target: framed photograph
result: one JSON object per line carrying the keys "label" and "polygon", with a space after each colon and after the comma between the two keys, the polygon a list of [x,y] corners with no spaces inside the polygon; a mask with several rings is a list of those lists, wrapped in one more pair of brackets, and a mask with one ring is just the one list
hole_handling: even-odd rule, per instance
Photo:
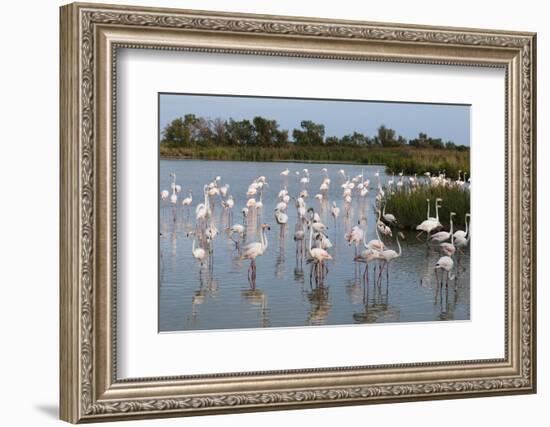
{"label": "framed photograph", "polygon": [[60,350],[61,419],[74,423],[84,422],[527,393],[536,392],[536,223],[535,34],[529,33],[89,4],[73,4],[61,7],[61,277]]}

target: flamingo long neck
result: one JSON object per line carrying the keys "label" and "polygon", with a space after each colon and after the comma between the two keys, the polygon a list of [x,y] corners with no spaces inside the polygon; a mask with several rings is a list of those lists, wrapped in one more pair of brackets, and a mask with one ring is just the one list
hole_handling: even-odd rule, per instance
{"label": "flamingo long neck", "polygon": [[196,239],[194,235],[192,245],[192,252],[195,253],[196,247],[195,248],[196,244]]}
{"label": "flamingo long neck", "polygon": [[465,222],[466,226],[465,229],[465,233],[468,237],[469,228],[468,217],[466,214],[465,218]]}
{"label": "flamingo long neck", "polygon": [[402,252],[402,248],[400,244],[399,237],[399,235],[397,235],[396,240],[398,247],[398,256],[401,256]]}
{"label": "flamingo long neck", "polygon": [[436,210],[436,219],[439,223],[439,206],[437,200],[436,201],[436,206],[435,204]]}
{"label": "flamingo long neck", "polygon": [[450,234],[453,235],[453,220],[451,215],[450,222]]}
{"label": "flamingo long neck", "polygon": [[366,242],[367,236],[367,227],[366,227],[363,234],[363,244],[366,249],[368,249],[367,240]]}
{"label": "flamingo long neck", "polygon": [[384,203],[383,211],[383,215],[385,215],[386,203]]}
{"label": "flamingo long neck", "polygon": [[310,255],[311,257],[312,255],[312,240],[313,232],[313,228],[310,224],[310,233],[309,240],[308,251]]}
{"label": "flamingo long neck", "polygon": [[262,231],[261,238],[262,252],[263,252],[267,249],[268,245],[268,243],[266,234],[266,230],[265,227]]}
{"label": "flamingo long neck", "polygon": [[204,190],[204,203],[207,214],[211,213],[210,212],[210,205],[209,200],[207,187],[205,187]]}
{"label": "flamingo long neck", "polygon": [[[380,234],[379,236],[378,223],[376,226],[376,234],[379,241],[381,241]],[[380,221],[380,212],[379,210],[378,221]]]}

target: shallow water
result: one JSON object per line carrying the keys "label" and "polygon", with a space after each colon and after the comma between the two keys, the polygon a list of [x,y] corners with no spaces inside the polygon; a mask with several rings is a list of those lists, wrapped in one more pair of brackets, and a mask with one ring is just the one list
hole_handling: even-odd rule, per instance
{"label": "shallow water", "polygon": [[[162,332],[192,330],[350,324],[360,323],[403,322],[451,320],[466,320],[470,318],[470,271],[469,248],[454,260],[458,267],[457,278],[439,292],[433,268],[440,254],[415,238],[416,232],[405,233],[406,238],[402,243],[402,256],[391,262],[388,276],[384,271],[377,285],[373,270],[375,263],[369,265],[369,285],[363,280],[364,264],[354,262],[355,248],[344,241],[344,235],[364,214],[368,220],[367,240],[376,239],[374,201],[376,194],[375,172],[379,171],[383,184],[387,179],[382,167],[329,164],[232,162],[188,160],[161,160],[159,191],[170,188],[170,172],[177,173],[177,183],[182,186],[176,210],[170,203],[161,201],[159,207],[160,247],[159,328]],[[287,181],[290,196],[296,196],[302,188],[294,172],[308,167],[310,174],[308,207],[314,207],[328,227],[328,236],[334,246],[329,251],[335,259],[327,264],[329,271],[321,285],[310,279],[310,265],[296,256],[296,244],[293,238],[297,215],[293,199],[288,208],[289,224],[283,229],[275,222],[274,213],[278,193],[286,181],[279,173],[288,167],[291,171]],[[212,259],[201,268],[191,253],[193,237],[186,234],[195,229],[195,206],[203,200],[203,187],[217,176],[222,176],[221,184],[228,183],[235,202],[231,222],[217,199],[213,216],[220,233],[214,241]],[[242,223],[241,209],[245,206],[247,186],[259,175],[266,176],[269,186],[264,188],[263,207],[260,218],[249,220],[246,243],[259,240],[259,223],[269,223],[272,229],[267,232],[268,249],[257,261],[257,276],[254,284],[247,277],[249,261],[240,259],[240,252],[224,229],[230,224]],[[352,177],[364,171],[365,179],[370,179],[370,192],[362,202],[355,192],[349,218],[344,215],[340,168]],[[314,197],[323,179],[322,167],[327,167],[331,182],[328,201],[321,206]],[[329,212],[333,199],[342,210],[336,224]],[[190,210],[180,206],[189,189],[193,190],[193,203]],[[391,248],[397,250],[394,230],[393,237],[384,241]]]}

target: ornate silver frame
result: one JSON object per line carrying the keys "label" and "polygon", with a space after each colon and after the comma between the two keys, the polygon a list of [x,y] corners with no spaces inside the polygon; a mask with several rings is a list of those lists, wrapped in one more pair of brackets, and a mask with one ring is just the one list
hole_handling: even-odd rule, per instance
{"label": "ornate silver frame", "polygon": [[[73,4],[61,7],[61,30],[60,133],[61,137],[60,300],[60,350],[61,418],[72,423],[82,422],[296,408],[527,393],[536,391],[536,282],[535,83],[536,35],[531,33],[360,22],[89,4]],[[116,163],[115,139],[116,123],[116,51],[118,47],[161,49],[360,60],[501,67],[506,70],[506,212],[506,334],[504,359],[414,364],[223,374],[169,378],[116,379],[116,189],[114,182]]]}

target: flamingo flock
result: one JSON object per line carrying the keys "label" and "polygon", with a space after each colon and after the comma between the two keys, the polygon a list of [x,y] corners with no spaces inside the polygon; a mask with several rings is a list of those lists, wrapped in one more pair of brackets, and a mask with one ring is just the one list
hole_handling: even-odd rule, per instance
{"label": "flamingo flock", "polygon": [[[189,255],[199,263],[199,272],[206,265],[213,270],[215,242],[222,235],[231,242],[239,260],[248,263],[247,278],[252,288],[256,286],[258,262],[268,252],[272,220],[278,228],[278,241],[283,245],[288,228],[292,226],[292,238],[295,244],[296,264],[301,267],[304,261],[310,265],[310,283],[314,282],[317,286],[324,286],[329,275],[330,265],[335,260],[334,241],[339,234],[354,251],[353,255],[347,262],[356,266],[364,264],[363,279],[369,284],[369,265],[373,265],[373,280],[379,287],[384,273],[389,284],[390,265],[398,263],[400,258],[408,256],[402,245],[405,236],[400,227],[399,218],[386,210],[387,199],[397,192],[411,193],[423,186],[439,187],[446,186],[468,190],[471,184],[461,170],[455,180],[442,173],[433,176],[429,173],[407,177],[401,172],[383,181],[378,171],[368,179],[363,171],[353,176],[340,168],[332,178],[327,167],[323,167],[317,176],[321,183],[317,190],[312,183],[313,172],[306,168],[292,172],[288,167],[272,178],[278,184],[271,188],[268,178],[262,175],[253,177],[245,188],[235,189],[219,175],[203,184],[201,198],[189,188],[185,197],[179,200],[182,189],[175,172],[170,173],[170,188],[160,191],[160,202],[172,210],[172,220],[176,222],[180,214],[191,226],[185,236],[191,241]],[[416,226],[417,238],[426,233],[426,246],[442,255],[432,267],[438,287],[456,278],[456,258],[469,243],[471,234],[470,213],[465,214],[465,230],[456,230],[453,225],[454,211],[448,217],[449,228],[445,229],[440,221],[440,210],[445,201],[439,197],[435,201],[435,216],[431,216],[431,200],[426,198],[427,208],[426,219]],[[374,235],[369,239],[368,209],[373,209],[376,222],[372,228]],[[354,203],[360,205],[360,217],[352,224],[352,207]],[[336,186],[341,192],[341,199],[330,199],[330,190]],[[272,212],[266,212],[264,202],[268,197],[270,201],[269,206],[275,206]],[[373,205],[367,195],[372,191],[376,192]],[[241,213],[241,220],[234,221],[234,210]],[[323,218],[330,219],[328,225],[323,222]],[[295,214],[289,215],[291,209],[295,209]],[[289,184],[295,178],[294,186]]]}

